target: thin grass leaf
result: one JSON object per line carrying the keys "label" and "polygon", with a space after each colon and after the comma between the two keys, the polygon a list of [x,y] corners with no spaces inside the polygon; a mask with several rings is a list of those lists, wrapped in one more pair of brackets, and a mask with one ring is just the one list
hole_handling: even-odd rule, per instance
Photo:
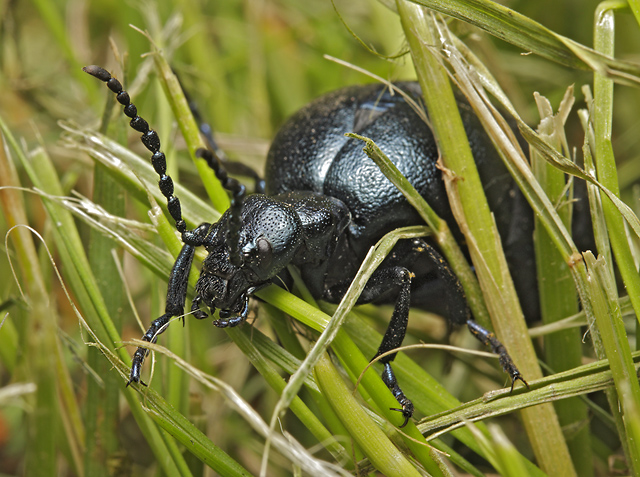
{"label": "thin grass leaf", "polygon": [[[130,344],[143,345],[152,350],[166,354],[172,358],[178,366],[182,368],[207,387],[220,392],[228,403],[243,416],[247,423],[264,437],[270,434],[268,426],[249,404],[230,387],[219,379],[202,372],[194,368],[185,361],[161,346],[137,340]],[[278,435],[271,435],[272,441],[277,450],[293,462],[314,475],[350,475],[345,471],[316,458],[289,436],[288,439]],[[171,413],[169,417],[176,420],[176,426],[169,421],[167,430],[174,429],[177,433],[176,438],[188,447],[195,445],[194,451],[200,453],[196,447],[200,446],[208,448],[216,447],[187,420],[178,413]],[[154,390],[148,389],[145,393],[147,398],[159,416],[164,415],[166,410],[169,406]],[[119,371],[123,374],[128,373],[128,368],[121,365]],[[195,442],[189,441],[192,436],[198,436]],[[222,451],[216,450],[216,454]]]}
{"label": "thin grass leaf", "polygon": [[[286,388],[286,382],[266,361],[262,353],[262,348],[261,343],[264,344],[264,340],[253,341],[255,334],[251,337],[247,336],[250,332],[246,330],[229,329],[227,331],[232,339],[241,349],[248,358],[269,384],[277,393],[282,394]],[[337,461],[346,461],[349,457],[342,446],[337,443],[330,433],[299,397],[295,396],[287,404],[287,408],[297,416],[314,436],[321,443],[336,457]],[[312,386],[317,388],[315,381]],[[272,434],[275,430],[271,428]],[[310,374],[309,378],[313,378]]]}
{"label": "thin grass leaf", "polygon": [[[111,167],[114,177],[129,177],[126,189],[136,199],[128,204],[126,220],[95,206],[81,196],[63,197],[72,188],[84,192],[91,188],[84,151],[59,149],[57,119],[71,117],[84,126],[113,96],[79,69],[77,57],[111,67],[124,80],[142,115],[158,129],[175,182],[196,190],[173,152],[182,149],[181,138],[173,139],[173,118],[167,114],[158,78],[153,75],[155,54],[139,57],[150,49],[148,39],[128,26],[131,22],[147,28],[214,130],[228,157],[251,163],[259,171],[272,132],[292,112],[318,93],[361,81],[361,74],[321,60],[323,53],[338,55],[381,78],[413,78],[411,61],[383,62],[356,43],[327,2],[255,3],[244,9],[234,2],[206,3],[182,0],[176,3],[121,5],[115,10],[98,0],[87,10],[74,3],[10,2],[4,12],[0,74],[0,103],[11,128],[33,143],[31,124],[35,124],[62,182],[64,194],[40,191],[26,196],[27,217],[49,244],[55,232],[40,205],[41,200],[72,212],[82,234],[81,247],[87,247],[88,226],[113,240],[109,246],[135,254],[137,263],[128,260],[111,285],[130,282],[131,306],[141,308],[144,322],[162,313],[165,283],[180,241],[161,210],[154,208],[151,226],[144,215],[154,202],[166,207],[145,154],[122,173]],[[514,8],[533,13],[530,19],[492,2],[424,0],[449,10],[459,21],[449,22],[465,43],[451,39],[482,78],[499,78],[511,101],[523,112],[532,112],[528,91],[540,90],[553,101],[560,98],[567,84],[586,80],[584,69],[598,71],[620,83],[638,83],[638,65],[624,62],[636,54],[633,43],[638,27],[634,21],[619,21],[615,53],[597,54],[572,39],[587,38],[593,24],[593,6],[544,1]],[[169,357],[161,356],[157,365],[154,386],[165,399],[189,390],[189,409],[178,403],[164,422],[183,438],[191,432],[180,428],[179,413],[206,434],[250,471],[255,473],[268,429],[263,420],[255,432],[224,398],[187,376]],[[449,370],[442,353],[428,357],[412,350],[400,353],[394,363],[399,382],[416,406],[416,417],[457,408],[464,401],[505,383],[493,360],[459,358]],[[55,379],[68,390],[58,394],[50,409],[60,409],[55,431],[56,446],[47,448],[59,474],[83,475],[82,448],[84,440],[76,430],[92,423],[82,420],[89,403],[73,395],[87,390],[87,379],[102,384],[104,379],[88,366],[82,340],[95,341],[88,329],[79,334],[67,307],[51,305],[60,315],[57,350],[72,386],[59,373]],[[339,475],[355,461],[360,475],[375,472],[325,398],[319,398],[309,377],[298,396],[342,443],[351,458],[338,463],[342,471],[314,460],[316,449],[335,462],[296,418],[284,418],[269,465],[269,475]],[[273,409],[274,393],[265,390],[266,383],[232,343],[206,323],[188,319],[188,336],[175,324],[161,338],[163,344],[170,343],[172,333],[185,342],[187,361],[230,382],[263,415]],[[259,309],[253,329],[253,347],[284,377],[295,371],[316,333],[272,310]],[[148,434],[137,435],[136,447],[122,445],[108,472],[117,473],[203,475],[208,469],[164,430],[156,434],[167,450],[160,458],[144,454]],[[22,313],[25,306],[10,276],[4,279],[0,301],[0,340],[0,368],[13,381],[33,380],[23,351],[30,349]],[[349,378],[355,380],[376,350],[386,318],[378,307],[369,306],[350,314],[343,327],[350,341],[339,336],[331,346]],[[638,201],[630,186],[639,178],[634,168],[636,91],[619,87],[614,98],[612,145],[622,169],[621,196],[628,204]],[[399,52],[401,29],[396,15],[379,4],[340,5],[341,14],[354,32],[378,51]],[[618,449],[618,437],[627,442],[624,422],[616,429],[619,403],[611,385],[613,416],[583,396],[596,430],[602,424],[609,431],[592,436],[593,451],[585,460],[593,460],[598,473],[608,469],[628,475]],[[452,431],[454,447],[484,455],[478,444],[485,439],[496,453],[490,464],[474,456],[475,469],[438,438],[433,441],[463,473],[480,476],[484,472],[511,472],[485,422],[479,422],[477,437],[465,427]],[[9,423],[9,438],[14,454],[0,463],[0,472],[13,474],[34,446],[25,431],[24,419],[34,396],[7,401],[1,398],[0,421]],[[104,329],[81,274],[74,269],[74,253],[63,246],[55,254],[67,281],[95,331],[103,336]],[[371,395],[388,392],[375,371],[367,387],[358,387],[370,418],[395,441],[398,436]],[[209,200],[192,202],[185,191],[176,189],[190,227],[217,219]],[[430,319],[411,319],[407,340],[443,340],[440,328],[432,334]],[[572,318],[532,330],[531,336],[594,321],[593,310],[587,307]],[[36,246],[47,295],[54,296],[58,286],[42,245]],[[522,425],[512,416],[499,419],[511,442],[521,442]],[[17,262],[17,228],[5,237],[10,249],[0,255],[0,263]],[[577,390],[581,376],[560,374],[557,381],[543,381],[550,394],[556,384],[567,382]],[[120,406],[122,430],[127,430],[128,415],[146,412],[124,400]],[[551,232],[566,258],[572,258],[570,242],[558,228]],[[636,12],[638,1],[615,1],[603,3],[596,14],[614,6]],[[107,116],[122,130],[108,134],[122,138],[126,124],[116,107]],[[173,386],[167,391],[165,377],[172,372],[191,382],[188,386]],[[596,156],[594,128],[584,127],[590,137],[584,153]],[[628,428],[638,423],[633,402],[624,409]],[[185,461],[168,470],[157,463],[163,458],[175,461],[182,451]],[[527,461],[515,474],[541,475],[541,471]],[[306,312],[289,294],[282,293],[283,306]],[[110,373],[123,383],[128,370],[121,362]],[[491,41],[485,31],[525,49],[520,56],[508,43]],[[622,311],[630,341],[634,340],[633,319]],[[82,406],[75,414],[62,408],[70,397]],[[321,312],[311,316],[316,325],[330,318]],[[592,350],[583,344],[583,360],[592,360]],[[204,440],[195,446],[205,453],[211,442]],[[628,296],[613,301],[630,309]],[[0,229],[8,230],[4,204]],[[397,447],[418,466],[405,445]],[[147,177],[145,187],[131,170]],[[614,262],[601,244],[609,268]],[[590,326],[590,335],[597,339],[597,327]],[[319,303],[331,315],[335,307]],[[166,245],[156,245],[158,232]],[[196,264],[206,255],[202,250],[196,257]],[[92,147],[79,138],[82,149]],[[249,148],[259,142],[259,153]]]}
{"label": "thin grass leaf", "polygon": [[96,89],[87,78],[80,74],[82,64],[79,63],[77,54],[69,36],[69,31],[63,20],[63,16],[57,10],[59,4],[45,0],[34,0],[33,3],[37,9],[40,17],[44,20],[46,25],[49,29],[58,45],[60,50],[71,64],[75,66],[73,69],[77,80],[81,82],[90,91]]}
{"label": "thin grass leaf", "polygon": [[[65,268],[66,277],[79,301],[91,319],[91,329],[95,331],[99,339],[116,343],[121,340],[106,310],[104,303],[95,283],[92,272],[88,264],[78,232],[70,215],[46,199],[44,203],[52,223],[56,224],[54,237]],[[5,125],[0,118],[0,128],[8,139],[10,145],[26,170],[35,186],[48,193],[61,196],[61,188],[49,158],[42,150],[28,159],[17,146]],[[131,391],[124,391],[131,409],[148,441],[158,457],[168,455],[168,450],[155,428],[141,410]],[[175,462],[162,458],[161,463],[167,472],[179,475]],[[129,359],[123,348],[118,351],[122,359]]]}
{"label": "thin grass leaf", "polygon": [[[65,208],[89,226],[110,239],[138,260],[147,268],[159,276],[165,279],[169,276],[171,266],[170,262],[171,258],[169,253],[152,244],[140,234],[152,232],[153,228],[151,225],[125,219],[111,215],[86,198],[57,197],[41,193],[39,194]],[[162,213],[159,208],[157,213]]]}
{"label": "thin grass leaf", "polygon": [[[180,442],[207,465],[223,475],[238,476],[252,475],[212,442],[186,418],[178,412],[152,388],[135,385],[137,391],[145,397],[143,409],[166,431]],[[129,367],[114,353],[98,341],[95,346],[99,348],[112,365],[122,377],[128,377]],[[192,475],[184,463],[180,463],[177,458],[180,454],[173,441],[168,441],[169,453],[165,457],[170,456],[179,463],[179,468],[174,469],[175,475]],[[164,348],[144,343],[155,350],[164,350]]]}
{"label": "thin grass leaf", "polygon": [[[23,200],[18,190],[20,186],[15,166],[7,153],[10,149],[4,145],[4,137],[11,141],[10,132],[5,129],[0,137],[0,172],[2,177],[0,183],[3,187],[1,195],[4,209],[7,213],[7,220],[12,227],[17,227],[16,233],[12,234],[23,281],[21,291],[28,306],[19,316],[26,324],[27,339],[25,352],[28,358],[28,366],[37,385],[31,401],[32,411],[27,418],[28,427],[33,444],[29,451],[26,472],[35,473],[40,472],[44,475],[55,475],[56,470],[55,453],[57,436],[54,431],[59,423],[59,413],[57,407],[58,392],[57,373],[64,373],[64,366],[59,363],[61,357],[58,352],[57,317],[46,312],[52,298],[47,291],[31,234],[26,228],[19,225],[27,223]],[[77,434],[70,428],[66,438],[76,457],[78,453]],[[66,412],[62,421],[68,423],[71,417]],[[62,386],[68,384],[69,380],[64,378]],[[77,403],[71,410],[77,410]],[[77,459],[73,461],[77,465]]]}
{"label": "thin grass leaf", "polygon": [[[428,434],[433,438],[452,431],[462,426],[467,422],[476,422],[531,406],[588,394],[606,389],[614,384],[613,374],[609,366],[609,360],[603,360],[575,368],[571,370],[555,374],[532,383],[532,390],[528,393],[520,393],[512,395],[504,390],[491,392],[480,398],[463,404],[453,409],[430,416],[422,420],[418,425],[421,431]],[[640,368],[640,353],[633,353],[634,360],[632,365],[636,370]]]}
{"label": "thin grass leaf", "polygon": [[473,424],[467,423],[467,425],[478,439],[484,449],[486,454],[490,456],[490,460],[496,469],[499,469],[500,475],[504,476],[519,477],[530,476],[521,459],[520,455],[515,448],[502,431],[498,425],[490,425],[489,429],[491,433],[491,441],[480,432],[477,429]]}
{"label": "thin grass leaf", "polygon": [[432,236],[463,286],[469,305],[477,321],[486,327],[490,322],[489,315],[477,279],[447,223],[439,217],[427,202],[420,195],[382,150],[370,139],[354,133],[347,133],[346,136],[360,140],[365,143],[363,150],[378,166],[385,175],[403,194],[408,201],[417,211],[431,229]]}
{"label": "thin grass leaf", "polygon": [[[578,299],[570,272],[567,265],[542,226],[536,222],[534,241],[542,320],[544,324],[554,323],[563,318],[578,313]],[[585,477],[593,475],[593,467],[588,427],[580,425],[588,419],[587,408],[585,403],[577,399],[559,401],[555,405],[560,424],[564,428],[581,427],[581,430],[567,437],[567,442],[577,474]],[[540,158],[534,148],[531,152],[531,161],[534,174],[547,195],[557,204],[558,212],[567,228],[571,228],[573,212],[572,200],[572,186],[569,192],[564,173]],[[581,330],[575,328],[545,336],[545,355],[547,363],[555,372],[564,371],[581,365],[582,357]],[[548,100],[537,94],[535,96],[541,118],[538,132],[559,151],[568,151],[568,144],[564,128],[574,102],[573,88],[569,87],[555,115]]]}
{"label": "thin grass leaf", "polygon": [[[591,110],[595,136],[595,164],[599,181],[605,189],[612,192],[606,196],[618,198],[620,194],[616,164],[611,140],[612,130],[613,104],[613,82],[600,74],[594,73],[594,102]],[[631,252],[625,229],[625,225],[621,213],[629,222],[628,215],[633,213],[626,214],[613,204],[605,199],[602,203],[604,217],[606,222],[612,249],[626,288],[639,320],[640,320],[640,276]],[[614,14],[616,9],[623,8],[619,3],[614,4],[604,3],[596,13],[594,40],[595,48],[605,54],[612,54],[614,50],[615,32]],[[628,223],[637,234],[640,219],[633,214],[636,220]]]}
{"label": "thin grass leaf", "polygon": [[[263,333],[256,329],[250,330],[252,343],[260,350],[264,357],[289,374],[293,374],[299,368],[301,361],[292,355],[284,348],[280,346],[270,339]],[[311,390],[319,393],[320,391],[316,382],[311,373],[305,380],[304,385]]]}
{"label": "thin grass leaf", "polygon": [[181,86],[178,80],[164,56],[157,50],[154,54],[154,60],[164,88],[176,119],[187,144],[188,149],[214,207],[219,212],[227,210],[230,204],[227,192],[216,178],[214,173],[208,166],[205,160],[196,157],[196,150],[206,147],[200,136],[198,125],[194,118]]}
{"label": "thin grass leaf", "polygon": [[[370,276],[399,238],[415,237],[417,233],[422,235],[427,231],[423,228],[413,227],[392,232],[386,235],[364,260],[361,268],[331,320],[322,326],[323,334],[314,346],[314,350],[325,350],[329,343],[335,340],[337,353],[342,356],[344,361],[350,363],[352,373],[357,374],[357,367],[353,368],[354,354],[360,354],[345,336],[340,334],[339,327],[346,317],[348,310],[352,308]],[[373,377],[372,373],[367,372],[363,381],[363,385],[371,397],[388,418],[397,419],[392,410],[397,404],[392,404],[395,400],[387,389],[378,377]],[[431,457],[424,446],[420,441],[424,442],[421,435],[417,432],[411,422],[405,431],[412,439],[406,439],[407,444],[425,466],[435,470],[434,464]],[[318,358],[310,352],[298,371],[299,380],[306,376],[305,363],[315,363]],[[260,291],[259,296],[273,305],[278,306],[280,300],[273,300],[274,294]],[[300,319],[299,310],[283,310]],[[296,390],[301,384],[296,383],[294,388],[291,384],[293,377],[287,385]],[[315,323],[311,326],[317,329],[319,323]],[[270,287],[269,291],[275,292],[274,288]],[[375,392],[371,392],[373,387],[377,388]],[[279,415],[274,410],[274,416]],[[346,354],[351,358],[345,359]]]}
{"label": "thin grass leaf", "polygon": [[[117,432],[120,415],[119,403],[121,379],[114,373],[110,373],[108,363],[97,349],[88,349],[87,364],[103,378],[103,384],[91,379],[87,385],[87,406],[86,411],[87,437],[84,461],[84,468],[88,475],[107,475],[107,462],[109,457],[116,453],[119,446]],[[117,267],[111,250],[113,245],[109,239],[95,229],[91,231],[88,255],[90,268],[100,271],[96,276],[97,283],[108,311],[114,322],[116,328],[120,333],[122,329],[122,315],[123,293],[121,283],[111,278],[118,275]],[[93,199],[111,214],[123,215],[125,207],[124,194],[115,180],[110,176],[105,168],[99,166],[94,169]]]}
{"label": "thin grass leaf", "polygon": [[386,475],[393,476],[416,476],[421,475],[406,458],[388,439],[373,421],[369,418],[360,405],[351,395],[327,355],[322,355],[315,368],[315,376],[324,392],[329,394],[329,401],[334,409],[359,445],[377,469]]}
{"label": "thin grass leaf", "polygon": [[[71,123],[62,123],[62,127],[70,134],[63,137],[65,147],[87,152],[93,159],[97,160],[107,168],[129,192],[141,201],[149,205],[148,195],[153,196],[157,202],[166,210],[166,200],[157,187],[158,178],[148,158],[143,158],[135,154],[112,139],[86,128],[82,128]],[[179,196],[188,225],[194,227],[205,221],[217,220],[221,214],[215,211],[209,203],[204,201],[180,184],[175,184],[175,193]],[[141,180],[144,186],[140,186]]]}
{"label": "thin grass leaf", "polygon": [[596,322],[598,326],[606,354],[609,359],[621,409],[622,418],[625,425],[628,455],[632,469],[640,468],[640,448],[636,444],[640,437],[634,433],[639,430],[637,422],[633,421],[637,418],[637,409],[640,409],[640,387],[636,370],[633,364],[629,342],[625,330],[617,300],[617,292],[614,278],[602,260],[596,260],[591,252],[584,252],[585,260],[589,269],[590,283],[590,292],[596,314]]}
{"label": "thin grass leaf", "polygon": [[628,62],[617,60],[551,31],[539,23],[501,4],[486,0],[456,0],[452,1],[434,0],[411,0],[430,9],[471,24],[494,36],[530,52],[573,68],[590,69],[605,74],[618,82],[627,83],[640,83],[640,66]]}
{"label": "thin grass leaf", "polygon": [[424,236],[429,230],[422,227],[413,227],[398,230],[385,235],[369,252],[363,261],[359,270],[342,300],[329,322],[299,368],[289,381],[283,393],[283,397],[274,410],[274,419],[271,424],[275,426],[275,418],[279,417],[280,412],[288,405],[302,385],[303,381],[335,338],[346,318],[348,313],[352,309],[371,276],[394,246],[399,239],[406,239]]}

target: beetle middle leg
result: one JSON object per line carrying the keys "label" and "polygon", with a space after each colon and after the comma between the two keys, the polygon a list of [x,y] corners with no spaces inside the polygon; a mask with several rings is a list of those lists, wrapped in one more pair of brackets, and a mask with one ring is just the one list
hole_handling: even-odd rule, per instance
{"label": "beetle middle leg", "polygon": [[[394,311],[380,346],[374,358],[401,347],[407,329],[409,309],[411,305],[423,306],[432,301],[440,301],[441,314],[455,325],[466,325],[474,336],[498,356],[503,369],[511,377],[512,387],[518,379],[528,386],[506,350],[494,334],[481,326],[473,320],[462,286],[451,268],[441,255],[430,245],[422,239],[401,240],[392,252],[371,277],[358,300],[358,304],[374,302],[379,303],[389,303],[395,301]],[[391,365],[397,353],[391,353],[379,359],[384,366],[382,379],[402,407],[396,410],[401,411],[405,419],[401,427],[405,426],[413,415],[414,407],[411,401],[405,396],[398,383]],[[325,293],[325,298],[331,301],[338,301],[345,293],[350,283],[343,282],[328,289]]]}
{"label": "beetle middle leg", "polygon": [[[407,268],[400,266],[384,266],[384,262],[371,276],[358,300],[358,304],[383,301],[389,301],[395,296],[395,304],[391,319],[380,346],[372,360],[383,354],[400,347],[405,336],[407,329],[411,290],[411,282],[414,275]],[[400,388],[390,363],[395,359],[397,353],[391,353],[379,359],[384,366],[382,378],[402,408],[391,408],[401,412],[406,421],[399,427],[405,427],[414,412],[413,403],[404,394]],[[344,282],[327,289],[324,297],[332,302],[338,300],[345,293],[350,283]]]}

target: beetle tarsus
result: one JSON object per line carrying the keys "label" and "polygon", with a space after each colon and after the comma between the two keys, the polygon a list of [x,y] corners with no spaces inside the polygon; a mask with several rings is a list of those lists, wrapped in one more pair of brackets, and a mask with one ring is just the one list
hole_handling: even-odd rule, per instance
{"label": "beetle tarsus", "polygon": [[513,391],[516,381],[520,381],[528,388],[526,389],[531,389],[528,383],[522,376],[519,371],[518,373],[517,371],[517,375],[511,375],[511,383],[510,392],[514,392]]}
{"label": "beetle tarsus", "polygon": [[401,412],[405,419],[402,425],[398,427],[403,428],[406,426],[413,415],[414,411],[414,406],[411,400],[408,399],[400,388],[390,363],[385,361],[382,376],[383,383],[385,383],[401,406],[401,408],[390,408],[390,410]]}
{"label": "beetle tarsus", "polygon": [[473,335],[475,337],[486,346],[490,347],[493,353],[499,355],[499,361],[504,371],[510,376],[511,382],[511,391],[513,391],[515,383],[519,380],[528,388],[530,387],[523,377],[504,346],[496,337],[494,333],[486,329],[473,320],[467,320],[467,327]]}

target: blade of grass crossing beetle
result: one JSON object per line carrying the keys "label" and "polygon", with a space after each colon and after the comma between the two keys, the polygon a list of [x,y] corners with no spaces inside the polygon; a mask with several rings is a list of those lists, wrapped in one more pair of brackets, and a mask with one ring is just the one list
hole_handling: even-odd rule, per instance
{"label": "blade of grass crossing beetle", "polygon": [[614,59],[551,31],[542,25],[496,2],[481,0],[411,0],[415,3],[474,25],[490,34],[521,48],[526,52],[531,52],[573,68],[592,69],[608,75],[620,83],[640,83],[640,67],[635,64]]}
{"label": "blade of grass crossing beetle", "polygon": [[[397,3],[416,69],[423,91],[438,91],[437,95],[425,93],[424,97],[445,167],[465,179],[448,182],[447,188],[454,215],[459,223],[463,222],[470,232],[466,235],[472,257],[499,339],[509,349],[517,349],[519,354],[511,356],[526,379],[536,379],[542,376],[533,347],[528,335],[518,300],[508,271],[504,254],[499,246],[500,242],[483,191],[446,72],[428,45],[440,45],[442,38],[432,17],[420,7],[399,0]],[[522,413],[526,430],[537,457],[544,470],[564,473],[564,475],[575,475],[575,471],[554,410],[551,405],[542,405],[534,411],[525,409]]]}
{"label": "blade of grass crossing beetle", "polygon": [[[578,312],[578,299],[570,272],[566,263],[541,224],[536,221],[534,241],[542,319],[545,324],[552,323]],[[586,404],[578,398],[560,401],[555,404],[560,424],[564,427],[583,427],[566,440],[578,475],[587,477],[593,475],[593,464],[591,457],[589,428],[585,426],[580,426],[580,422],[586,422],[588,416]],[[551,334],[545,337],[545,353],[548,365],[556,372],[563,371],[580,366],[582,359],[582,342],[580,329],[574,328]],[[567,150],[567,142],[564,130],[564,125],[573,104],[573,88],[569,87],[555,116],[548,99],[535,95],[541,119],[539,133],[560,151]],[[563,200],[566,195],[565,174],[544,160],[533,149],[531,155],[532,169],[542,187],[552,200],[557,203]],[[570,229],[572,217],[572,203],[560,207],[558,212],[566,226]]]}

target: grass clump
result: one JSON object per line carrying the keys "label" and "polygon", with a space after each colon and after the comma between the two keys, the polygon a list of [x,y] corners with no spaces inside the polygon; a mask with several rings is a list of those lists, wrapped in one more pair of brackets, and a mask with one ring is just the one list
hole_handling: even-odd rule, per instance
{"label": "grass clump", "polygon": [[[207,5],[188,1],[112,7],[106,2],[33,2],[7,5],[2,19],[0,66],[0,229],[5,237],[0,292],[0,473],[8,475],[205,475],[302,474],[321,475],[408,475],[426,470],[432,475],[450,475],[453,469],[472,474],[531,475],[640,473],[637,439],[640,428],[636,346],[638,255],[636,124],[640,67],[635,54],[639,29],[631,8],[622,2],[584,3],[569,16],[573,2],[510,2],[509,8],[490,2],[441,1],[310,4],[235,2]],[[221,146],[234,158],[260,170],[270,138],[288,115],[315,96],[338,87],[368,81],[358,70],[324,59],[332,55],[389,80],[419,78],[446,168],[464,171],[473,162],[446,106],[449,83],[465,94],[538,217],[536,245],[544,324],[530,331],[510,286],[501,249],[491,231],[492,215],[477,212],[481,198],[471,178],[451,185],[451,200],[459,206],[474,266],[464,280],[477,315],[489,319],[530,382],[531,389],[501,390],[504,378],[492,361],[428,350],[398,354],[396,372],[420,419],[399,432],[394,400],[373,368],[360,376],[379,344],[390,310],[366,306],[353,310],[312,303],[300,283],[296,295],[274,286],[261,291],[254,324],[225,332],[194,320],[168,328],[144,370],[150,387],[126,386],[131,351],[149,322],[163,312],[167,278],[180,244],[162,209],[165,205],[148,159],[104,88],[79,70],[85,64],[103,64],[122,80],[141,113],[160,134],[188,226],[218,219],[227,198],[217,198],[210,172],[188,159],[200,143],[172,69],[214,127]],[[580,253],[571,224],[573,183],[586,179],[598,254]],[[443,344],[448,338],[438,321],[417,311],[411,319],[407,343]],[[522,151],[498,110],[517,123],[532,151]],[[425,231],[399,230],[370,257],[373,265],[396,238]],[[328,326],[330,356],[319,346],[306,364],[307,353]],[[463,332],[450,338],[457,345],[466,339]],[[147,31],[150,39],[127,24]]]}

